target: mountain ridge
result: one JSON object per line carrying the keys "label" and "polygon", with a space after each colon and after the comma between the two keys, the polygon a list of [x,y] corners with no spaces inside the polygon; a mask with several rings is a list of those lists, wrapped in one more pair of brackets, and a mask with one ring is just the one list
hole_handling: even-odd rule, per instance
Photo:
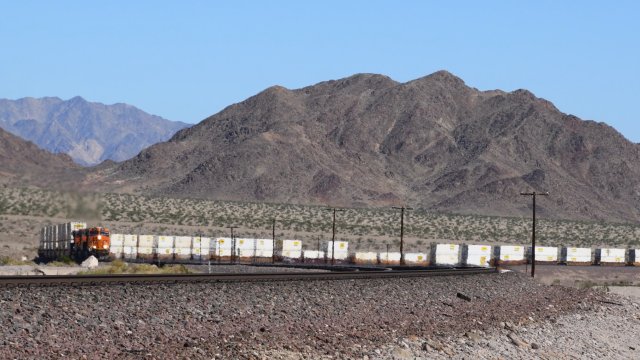
{"label": "mountain ridge", "polygon": [[117,103],[109,105],[97,102],[90,102],[79,96],[66,100],[56,97],[45,97],[41,98],[27,97],[14,100],[0,99],[0,127],[16,135],[33,142],[42,148],[54,153],[67,153],[80,165],[95,165],[107,159],[122,161],[134,156],[145,147],[157,142],[166,140],[178,130],[189,125],[181,122],[172,122],[155,115],[151,115],[129,104]]}
{"label": "mountain ridge", "polygon": [[226,200],[280,202],[350,206],[382,206],[408,204],[434,210],[495,215],[524,215],[530,212],[528,201],[518,195],[522,189],[550,190],[553,196],[539,204],[541,214],[566,218],[636,220],[640,212],[637,204],[640,197],[640,146],[633,144],[608,125],[583,120],[561,112],[550,102],[522,89],[509,92],[498,90],[479,91],[447,71],[440,71],[402,84],[384,75],[360,74],[291,90],[280,86],[272,86],[243,101],[229,106],[190,128],[180,130],[167,141],[150,147],[128,161],[108,167],[94,177],[108,190]]}

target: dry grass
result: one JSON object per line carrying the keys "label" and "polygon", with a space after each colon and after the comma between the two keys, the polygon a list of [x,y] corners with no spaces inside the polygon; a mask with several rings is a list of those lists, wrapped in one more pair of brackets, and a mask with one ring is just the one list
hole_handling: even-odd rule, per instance
{"label": "dry grass", "polygon": [[120,260],[116,260],[107,265],[109,266],[95,268],[90,270],[79,272],[79,275],[98,275],[121,274],[187,274],[192,273],[183,265],[170,265],[159,267],[155,265],[147,264],[129,264]]}
{"label": "dry grass", "polygon": [[[140,196],[124,194],[81,195],[26,188],[7,188],[0,188],[0,240],[0,244],[10,244],[17,254],[34,254],[37,248],[38,232],[43,225],[77,219],[109,227],[117,233],[191,235],[204,234],[210,236],[228,235],[227,225],[240,226],[236,231],[237,236],[271,238],[272,220],[276,219],[276,237],[302,239],[306,248],[315,248],[318,241],[331,239],[331,214],[324,207],[283,204],[229,202]],[[530,243],[530,218],[447,214],[417,209],[406,213],[405,221],[406,251],[423,250],[431,242],[507,244],[512,243],[524,244]],[[538,244],[553,246],[625,246],[640,247],[640,224],[540,219],[537,225]],[[337,238],[350,241],[350,249],[381,251],[388,245],[396,250],[399,243],[399,211],[387,208],[349,209],[337,215]]]}

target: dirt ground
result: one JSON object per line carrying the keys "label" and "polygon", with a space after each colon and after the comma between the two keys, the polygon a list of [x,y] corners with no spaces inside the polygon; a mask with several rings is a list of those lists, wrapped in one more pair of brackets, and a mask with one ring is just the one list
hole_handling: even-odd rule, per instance
{"label": "dirt ground", "polygon": [[[602,266],[575,266],[553,265],[536,265],[535,272],[535,278],[543,284],[552,285],[558,285],[580,287],[588,287],[606,285],[631,285],[640,286],[640,267],[632,267],[626,266],[622,267]],[[532,267],[528,266],[512,266],[506,268],[519,272],[525,272],[530,273]]]}

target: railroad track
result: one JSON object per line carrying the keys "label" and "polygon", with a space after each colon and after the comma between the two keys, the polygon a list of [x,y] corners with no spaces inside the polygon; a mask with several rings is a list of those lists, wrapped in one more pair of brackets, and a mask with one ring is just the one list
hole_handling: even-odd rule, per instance
{"label": "railroad track", "polygon": [[0,287],[31,286],[86,285],[92,286],[114,284],[149,284],[195,282],[240,282],[273,281],[316,280],[370,279],[383,278],[396,278],[482,274],[496,273],[496,268],[447,268],[445,269],[411,270],[362,271],[340,272],[294,272],[260,273],[212,274],[129,274],[107,275],[62,275],[40,276],[8,276],[0,277]]}

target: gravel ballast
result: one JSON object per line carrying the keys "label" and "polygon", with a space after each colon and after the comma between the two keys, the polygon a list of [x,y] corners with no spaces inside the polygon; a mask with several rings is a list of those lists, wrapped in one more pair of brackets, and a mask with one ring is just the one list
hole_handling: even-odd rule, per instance
{"label": "gravel ballast", "polygon": [[[605,305],[627,309],[626,305],[607,304],[605,295],[589,290],[541,285],[518,273],[397,279],[198,284],[71,286],[0,289],[0,332],[3,358],[162,358],[210,359],[215,358],[408,358],[474,354],[439,345],[450,340],[456,342],[465,336],[481,339],[513,333],[530,347],[530,340],[516,330],[566,321],[575,315],[601,314]],[[535,339],[542,351],[554,345]]]}

